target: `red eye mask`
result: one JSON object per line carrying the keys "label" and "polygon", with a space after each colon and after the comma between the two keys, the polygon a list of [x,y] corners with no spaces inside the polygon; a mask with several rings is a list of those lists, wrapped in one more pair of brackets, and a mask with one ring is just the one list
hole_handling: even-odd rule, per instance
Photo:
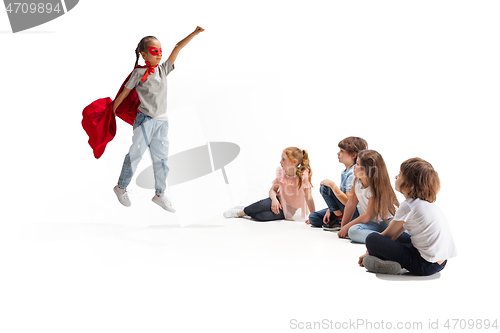
{"label": "red eye mask", "polygon": [[148,47],[148,51],[151,55],[155,56],[160,55],[161,57],[162,53],[162,48],[150,47]]}

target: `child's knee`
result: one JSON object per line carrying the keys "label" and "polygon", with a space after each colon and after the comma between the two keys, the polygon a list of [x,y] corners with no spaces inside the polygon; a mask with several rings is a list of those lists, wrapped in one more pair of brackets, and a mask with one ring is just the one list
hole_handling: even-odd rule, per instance
{"label": "child's knee", "polygon": [[331,190],[330,187],[323,185],[321,185],[320,188],[320,193],[323,195],[329,195],[331,194]]}
{"label": "child's knee", "polygon": [[365,241],[365,237],[362,232],[362,228],[360,226],[356,225],[353,226],[348,229],[348,235],[351,241],[359,243],[364,243]]}
{"label": "child's knee", "polygon": [[373,233],[368,234],[365,240],[365,244],[368,250],[369,250],[376,245],[378,241],[378,237],[381,236],[381,235],[375,232]]}
{"label": "child's knee", "polygon": [[314,212],[309,215],[309,221],[311,225],[317,227],[321,227],[323,224],[323,216],[322,216],[316,212]]}

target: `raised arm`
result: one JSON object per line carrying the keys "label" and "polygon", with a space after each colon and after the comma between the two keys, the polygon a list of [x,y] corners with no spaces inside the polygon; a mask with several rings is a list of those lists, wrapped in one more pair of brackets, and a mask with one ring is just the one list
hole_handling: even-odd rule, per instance
{"label": "raised arm", "polygon": [[168,59],[169,59],[172,65],[173,65],[181,49],[185,46],[197,35],[201,32],[205,30],[197,25],[197,28],[190,34],[185,38],[176,44],[176,45],[172,51]]}

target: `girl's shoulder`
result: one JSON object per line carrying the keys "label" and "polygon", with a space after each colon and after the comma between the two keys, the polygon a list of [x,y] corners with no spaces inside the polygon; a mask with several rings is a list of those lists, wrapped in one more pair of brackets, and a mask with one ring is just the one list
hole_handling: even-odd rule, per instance
{"label": "girl's shoulder", "polygon": [[279,167],[277,167],[275,173],[276,177],[274,181],[275,182],[280,182],[284,180],[285,178],[285,174],[283,169]]}
{"label": "girl's shoulder", "polygon": [[363,185],[360,179],[356,177],[353,177],[352,180],[352,186],[354,186],[354,188],[360,190],[364,189],[363,186]]}

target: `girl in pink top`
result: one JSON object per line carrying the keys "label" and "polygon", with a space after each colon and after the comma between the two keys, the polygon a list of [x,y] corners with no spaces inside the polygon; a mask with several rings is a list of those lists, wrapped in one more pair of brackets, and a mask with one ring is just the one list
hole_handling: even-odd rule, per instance
{"label": "girl in pink top", "polygon": [[300,208],[302,219],[311,211],[315,211],[315,207],[311,192],[311,184],[312,170],[309,164],[308,152],[295,147],[289,147],[282,152],[281,161],[280,160],[281,168],[277,168],[277,175],[269,192],[269,197],[259,201],[246,207],[237,207],[228,210],[224,213],[224,217],[228,218],[243,217],[247,215],[258,221],[266,221],[286,219],[293,219]]}

